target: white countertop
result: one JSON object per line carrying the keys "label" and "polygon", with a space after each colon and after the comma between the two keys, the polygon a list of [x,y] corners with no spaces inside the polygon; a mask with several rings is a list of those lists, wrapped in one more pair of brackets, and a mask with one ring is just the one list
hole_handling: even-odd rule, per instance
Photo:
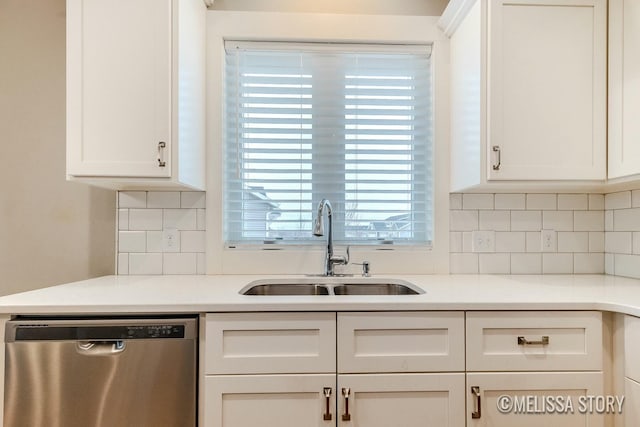
{"label": "white countertop", "polygon": [[297,276],[252,276],[229,275],[225,276],[108,276],[11,295],[0,298],[0,314],[72,314],[181,313],[260,311],[334,311],[377,310],[590,310],[611,311],[640,316],[640,280],[604,275],[547,275],[525,276],[473,275],[374,276],[372,280],[388,277],[406,280],[424,289],[427,293],[420,295],[394,296],[244,296],[237,292],[250,281],[271,278],[293,278]]}

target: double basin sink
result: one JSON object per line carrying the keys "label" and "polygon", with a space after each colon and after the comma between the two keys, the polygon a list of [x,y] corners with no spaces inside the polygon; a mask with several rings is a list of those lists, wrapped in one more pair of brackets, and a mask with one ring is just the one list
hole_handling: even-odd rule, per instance
{"label": "double basin sink", "polygon": [[296,296],[351,295],[416,295],[425,293],[422,289],[405,280],[338,277],[315,277],[300,279],[273,279],[253,281],[239,291],[242,295],[263,296]]}

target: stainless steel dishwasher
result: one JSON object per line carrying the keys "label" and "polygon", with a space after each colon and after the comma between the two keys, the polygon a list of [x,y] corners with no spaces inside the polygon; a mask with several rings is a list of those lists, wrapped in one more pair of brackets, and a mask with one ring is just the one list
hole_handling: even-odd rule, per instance
{"label": "stainless steel dishwasher", "polygon": [[197,320],[193,318],[172,318],[142,319],[131,318],[127,319],[47,319],[13,320],[7,323],[5,334],[6,350],[5,373],[4,427],[196,427],[196,413]]}

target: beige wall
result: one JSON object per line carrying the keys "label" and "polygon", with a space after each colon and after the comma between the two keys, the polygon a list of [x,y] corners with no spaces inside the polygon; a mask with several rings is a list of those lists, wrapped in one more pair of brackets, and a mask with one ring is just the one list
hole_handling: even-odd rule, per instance
{"label": "beige wall", "polygon": [[372,14],[399,15],[434,16],[440,16],[449,0],[325,0],[321,1],[309,0],[215,0],[213,10],[254,11],[266,11],[310,13]]}
{"label": "beige wall", "polygon": [[113,191],[100,190],[65,180],[65,0],[28,1],[22,0],[0,0],[0,295],[112,273],[114,269],[115,211],[115,195]]}

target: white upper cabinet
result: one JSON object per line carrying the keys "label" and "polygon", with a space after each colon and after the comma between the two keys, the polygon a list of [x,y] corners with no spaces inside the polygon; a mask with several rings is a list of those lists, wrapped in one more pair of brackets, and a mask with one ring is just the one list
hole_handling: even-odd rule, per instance
{"label": "white upper cabinet", "polygon": [[640,106],[640,3],[636,0],[610,0],[609,5],[609,150],[608,176],[610,179],[630,176],[640,174]]}
{"label": "white upper cabinet", "polygon": [[565,182],[569,180],[603,181],[606,177],[606,37],[607,19],[606,0],[453,0],[441,18],[441,26],[451,38],[451,190],[457,191],[496,181]]}
{"label": "white upper cabinet", "polygon": [[113,188],[127,188],[143,185],[204,189],[204,48],[205,6],[201,0],[67,0],[67,173],[69,177]]}

